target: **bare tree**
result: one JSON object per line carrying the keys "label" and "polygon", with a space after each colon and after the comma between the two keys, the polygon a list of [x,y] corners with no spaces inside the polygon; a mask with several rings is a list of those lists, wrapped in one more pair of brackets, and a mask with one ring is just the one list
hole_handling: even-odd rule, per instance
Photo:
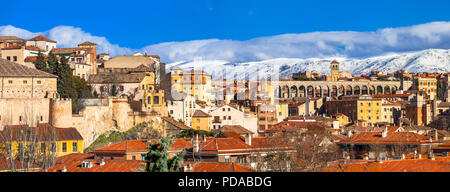
{"label": "bare tree", "polygon": [[[36,170],[40,168],[47,168],[53,166],[56,162],[57,155],[56,152],[56,146],[58,134],[55,128],[48,124],[39,124],[38,117],[33,118],[33,107],[29,106],[21,118],[24,120],[18,125],[8,125],[8,122],[12,122],[12,114],[10,114],[9,120],[5,121],[7,125],[0,129],[0,158],[4,159],[6,163],[6,169],[13,172],[26,171],[26,172]],[[32,126],[34,123],[35,127]]]}

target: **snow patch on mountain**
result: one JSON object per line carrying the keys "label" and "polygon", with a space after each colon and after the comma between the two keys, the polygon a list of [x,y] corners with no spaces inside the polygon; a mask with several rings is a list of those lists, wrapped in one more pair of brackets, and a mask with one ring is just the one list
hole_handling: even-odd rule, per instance
{"label": "snow patch on mountain", "polygon": [[330,74],[330,61],[335,60],[341,63],[340,67],[341,71],[347,71],[355,75],[367,74],[371,71],[377,70],[386,73],[392,73],[401,69],[414,73],[421,72],[446,72],[450,71],[450,49],[429,49],[421,51],[400,53],[393,53],[381,56],[372,57],[364,59],[359,59],[339,57],[321,58],[280,58],[261,61],[249,62],[230,62],[222,60],[204,60],[198,59],[182,61],[167,64],[166,68],[169,73],[171,67],[178,66],[185,70],[189,69],[204,70],[213,75],[214,80],[224,77],[228,79],[238,78],[239,79],[252,79],[278,77],[285,78],[290,77],[293,73],[304,70],[309,71],[317,71],[323,74]]}

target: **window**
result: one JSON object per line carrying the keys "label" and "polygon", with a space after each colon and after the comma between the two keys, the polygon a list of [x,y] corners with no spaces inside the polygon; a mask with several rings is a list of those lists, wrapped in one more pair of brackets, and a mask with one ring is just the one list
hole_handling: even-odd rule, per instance
{"label": "window", "polygon": [[77,142],[73,142],[72,144],[72,148],[73,150],[71,151],[76,152],[78,151],[77,148]]}
{"label": "window", "polygon": [[132,160],[136,160],[136,156],[132,156]]}
{"label": "window", "polygon": [[62,152],[67,152],[67,144],[68,143],[64,142],[62,144]]}
{"label": "window", "polygon": [[225,156],[225,162],[230,162],[229,156]]}
{"label": "window", "polygon": [[13,60],[16,61],[17,61],[17,56],[13,56]]}
{"label": "window", "polygon": [[37,84],[41,84],[41,81],[39,80],[38,79]]}
{"label": "window", "polygon": [[231,120],[231,116],[228,116],[228,120]]}
{"label": "window", "polygon": [[226,116],[223,116],[223,120],[226,120]]}
{"label": "window", "polygon": [[22,120],[22,116],[19,116],[19,120],[21,123]]}
{"label": "window", "polygon": [[224,111],[225,111],[225,108],[221,109]]}
{"label": "window", "polygon": [[9,56],[7,56],[7,60],[9,60],[10,62],[11,58],[10,56]]}
{"label": "window", "polygon": [[153,99],[153,104],[159,104],[159,96],[154,96]]}
{"label": "window", "polygon": [[24,79],[23,84],[27,84],[27,80],[25,80]]}
{"label": "window", "polygon": [[40,121],[43,121],[43,116],[40,116]]}
{"label": "window", "polygon": [[228,108],[228,112],[229,111],[232,109]]}
{"label": "window", "polygon": [[10,80],[9,79],[8,84],[12,84],[13,82],[14,81]]}

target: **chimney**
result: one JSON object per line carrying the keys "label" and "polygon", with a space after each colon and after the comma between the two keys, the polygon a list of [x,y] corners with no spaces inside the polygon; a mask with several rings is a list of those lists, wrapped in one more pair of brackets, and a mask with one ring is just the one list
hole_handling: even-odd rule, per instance
{"label": "chimney", "polygon": [[352,136],[352,132],[353,131],[349,130],[347,135],[349,136],[347,137],[351,137]]}
{"label": "chimney", "polygon": [[194,152],[198,152],[199,150],[199,144],[198,137],[198,133],[195,133],[195,136],[193,144]]}
{"label": "chimney", "polygon": [[405,154],[402,154],[402,155],[401,159],[405,159],[406,158]]}
{"label": "chimney", "polygon": [[105,165],[104,157],[102,155],[101,160],[99,164],[101,166]]}
{"label": "chimney", "polygon": [[63,172],[67,172],[67,170],[65,166],[64,166],[62,170],[60,171]]}
{"label": "chimney", "polygon": [[245,139],[245,143],[249,145],[252,145],[252,138],[251,134],[247,133]]}
{"label": "chimney", "polygon": [[422,159],[422,154],[419,154],[418,157],[418,159]]}
{"label": "chimney", "polygon": [[388,132],[387,126],[385,126],[385,130],[382,132],[382,136],[384,139],[387,135],[387,131]]}

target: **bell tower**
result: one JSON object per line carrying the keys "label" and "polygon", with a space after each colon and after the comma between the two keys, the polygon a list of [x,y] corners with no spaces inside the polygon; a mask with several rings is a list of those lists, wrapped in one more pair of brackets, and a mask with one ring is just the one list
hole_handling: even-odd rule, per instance
{"label": "bell tower", "polygon": [[339,77],[339,62],[338,62],[335,60],[334,59],[331,63],[331,81],[338,81]]}

